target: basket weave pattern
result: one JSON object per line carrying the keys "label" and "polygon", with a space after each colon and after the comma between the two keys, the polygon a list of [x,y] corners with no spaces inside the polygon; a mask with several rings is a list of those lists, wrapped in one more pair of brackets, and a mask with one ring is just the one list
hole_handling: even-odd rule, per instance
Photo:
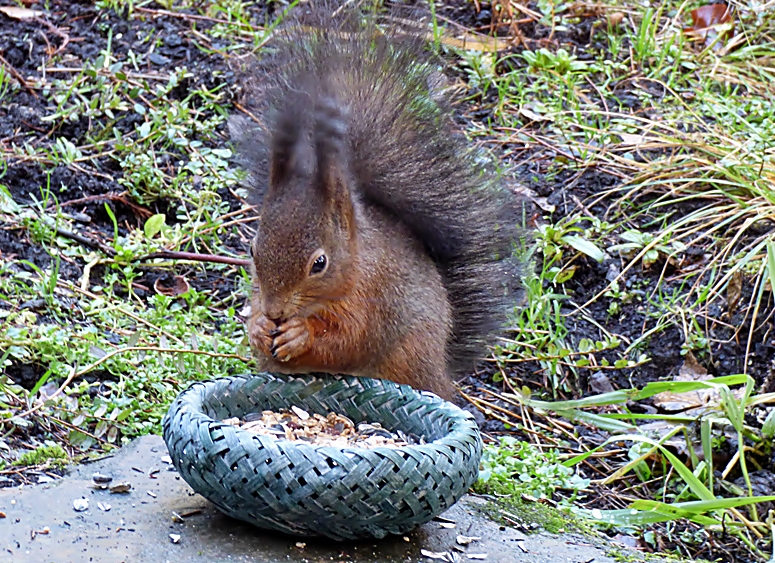
{"label": "basket weave pattern", "polygon": [[[226,514],[262,527],[302,536],[325,536],[335,539],[380,538],[390,534],[402,534],[442,513],[463,496],[476,479],[483,444],[472,416],[433,395],[422,393],[387,381],[341,376],[291,376],[262,373],[252,376],[235,376],[194,384],[174,401],[163,421],[163,435],[175,467],[188,484]],[[386,428],[424,436],[428,444],[393,448],[339,448],[313,445],[254,434],[219,421],[263,410],[279,410],[293,405],[322,416],[334,411],[347,416],[355,422],[379,422]]]}

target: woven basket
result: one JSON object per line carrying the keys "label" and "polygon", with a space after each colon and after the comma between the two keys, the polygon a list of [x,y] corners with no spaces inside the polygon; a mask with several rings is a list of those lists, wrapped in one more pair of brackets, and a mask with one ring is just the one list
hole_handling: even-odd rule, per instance
{"label": "woven basket", "polygon": [[[226,514],[261,527],[301,536],[326,536],[334,539],[381,538],[389,534],[402,534],[444,512],[464,494],[477,478],[482,446],[479,431],[471,415],[435,396],[387,381],[341,376],[290,376],[263,373],[253,376],[235,376],[192,385],[175,400],[163,420],[163,435],[175,467],[188,484]],[[279,410],[293,405],[323,415],[334,412],[348,416],[354,422],[380,422],[385,428],[425,437],[427,444],[402,447],[346,448],[318,446],[257,435],[219,421],[263,410]]]}

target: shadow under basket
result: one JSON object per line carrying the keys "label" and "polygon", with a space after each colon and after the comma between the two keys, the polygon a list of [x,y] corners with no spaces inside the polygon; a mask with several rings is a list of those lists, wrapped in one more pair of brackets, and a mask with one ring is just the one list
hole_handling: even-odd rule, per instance
{"label": "shadow under basket", "polygon": [[[233,376],[193,385],[176,398],[163,420],[163,435],[176,470],[194,490],[212,502],[225,514],[261,527],[299,536],[325,536],[333,539],[382,538],[389,534],[402,534],[444,512],[462,497],[477,478],[483,443],[473,416],[434,395],[388,381],[342,376],[295,376],[261,373],[250,376]],[[266,410],[278,411],[293,406],[325,416],[332,411],[347,416],[355,423],[377,422],[387,429],[425,437],[426,444],[400,447],[348,448],[315,445],[255,434],[220,421]]]}

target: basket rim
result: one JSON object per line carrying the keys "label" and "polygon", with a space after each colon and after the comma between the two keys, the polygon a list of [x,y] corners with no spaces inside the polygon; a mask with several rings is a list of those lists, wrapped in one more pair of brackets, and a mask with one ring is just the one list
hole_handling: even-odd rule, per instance
{"label": "basket rim", "polygon": [[[329,451],[358,455],[363,451],[396,453],[418,451],[425,449],[441,450],[455,446],[452,442],[464,441],[479,433],[479,429],[472,415],[450,402],[445,400],[430,392],[417,390],[405,385],[398,385],[394,388],[384,387],[385,392],[409,392],[415,395],[417,399],[429,401],[446,411],[443,415],[452,421],[452,426],[449,431],[435,439],[422,444],[409,444],[402,446],[379,446],[373,447],[345,446],[341,447],[309,443],[301,440],[290,440],[262,434],[253,433],[208,416],[201,409],[202,404],[208,395],[203,392],[202,388],[206,389],[217,385],[219,381],[241,379],[247,380],[260,375],[269,376],[276,380],[297,379],[318,379],[318,374],[295,374],[291,375],[260,372],[260,374],[237,374],[209,380],[196,382],[180,393],[170,407],[168,414],[172,412],[172,407],[179,402],[179,410],[190,410],[193,417],[199,419],[198,423],[217,424],[238,436],[271,443],[283,449],[294,448],[311,450],[324,454]],[[337,379],[371,380],[383,383],[383,380],[355,376],[322,374],[333,382]],[[192,401],[189,397],[197,395],[197,401]],[[383,423],[377,420],[369,422]],[[347,413],[337,413],[346,416]]]}

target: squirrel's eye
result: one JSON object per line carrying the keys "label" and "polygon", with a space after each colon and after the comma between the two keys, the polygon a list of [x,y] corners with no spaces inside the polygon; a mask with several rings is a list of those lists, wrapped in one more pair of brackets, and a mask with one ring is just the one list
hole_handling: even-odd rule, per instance
{"label": "squirrel's eye", "polygon": [[327,258],[325,254],[320,254],[313,262],[310,269],[310,275],[314,275],[323,273],[326,269],[327,265]]}

